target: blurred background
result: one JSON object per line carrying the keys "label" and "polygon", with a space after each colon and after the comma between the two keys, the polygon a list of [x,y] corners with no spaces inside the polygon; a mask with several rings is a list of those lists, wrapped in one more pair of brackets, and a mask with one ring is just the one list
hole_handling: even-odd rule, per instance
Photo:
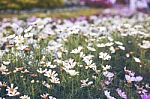
{"label": "blurred background", "polygon": [[[82,15],[88,15],[100,13],[100,12],[105,10],[109,8],[109,9],[114,10],[122,10],[123,8],[123,12],[127,13],[130,12],[132,13],[136,11],[141,11],[147,13],[149,13],[150,5],[150,0],[0,0],[0,18],[3,17],[8,17],[14,14],[16,15],[20,15],[24,17],[27,17],[31,12],[32,16],[34,14],[40,17],[48,16],[48,15],[52,17],[54,16],[55,17],[69,17],[69,14],[71,15],[69,12],[68,14],[69,10],[72,14],[73,17],[79,14],[79,16]],[[61,15],[57,15],[55,16],[56,13]],[[67,13],[65,13],[66,11]],[[120,13],[119,11],[118,13]],[[53,15],[51,15],[52,13]],[[125,9],[127,10],[124,10]]]}

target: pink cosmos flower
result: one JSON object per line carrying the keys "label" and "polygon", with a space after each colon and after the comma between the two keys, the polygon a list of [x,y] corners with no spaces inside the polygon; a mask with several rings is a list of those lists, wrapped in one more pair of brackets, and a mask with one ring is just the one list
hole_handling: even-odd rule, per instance
{"label": "pink cosmos flower", "polygon": [[127,97],[126,93],[121,90],[122,89],[117,88],[116,90],[120,97],[124,98],[122,99],[127,99]]}
{"label": "pink cosmos flower", "polygon": [[140,96],[142,97],[140,98],[145,99],[150,99],[150,94],[145,94]]}

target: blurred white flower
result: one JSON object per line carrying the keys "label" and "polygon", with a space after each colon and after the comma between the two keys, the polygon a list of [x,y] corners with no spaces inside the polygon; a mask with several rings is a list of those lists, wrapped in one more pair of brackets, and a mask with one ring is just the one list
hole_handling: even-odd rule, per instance
{"label": "blurred white flower", "polygon": [[106,71],[112,67],[109,65],[105,65],[107,66],[102,66],[103,70]]}
{"label": "blurred white flower", "polygon": [[104,45],[108,47],[109,47],[113,45],[115,43],[109,42]]}
{"label": "blurred white flower", "polygon": [[80,52],[80,57],[83,58],[85,57],[85,54],[82,52]]}
{"label": "blurred white flower", "polygon": [[66,70],[66,71],[70,76],[74,76],[79,75],[79,72],[78,72],[74,70]]}
{"label": "blurred white flower", "polygon": [[81,89],[83,87],[87,87],[93,84],[93,81],[88,81],[89,79],[88,78],[85,80],[81,80]]}
{"label": "blurred white flower", "polygon": [[28,28],[23,31],[26,33],[32,30],[32,28],[34,27],[30,26]]}
{"label": "blurred white flower", "polygon": [[31,98],[27,95],[23,95],[25,96],[20,96],[20,99],[29,99]]}
{"label": "blurred white flower", "polygon": [[42,68],[38,68],[40,69],[37,69],[37,72],[41,74],[45,73],[47,70],[47,69],[42,70]]}
{"label": "blurred white flower", "polygon": [[130,56],[130,54],[127,53],[126,56],[128,59]]}
{"label": "blurred white flower", "polygon": [[112,52],[110,53],[115,53],[115,48],[112,46],[108,49]]}
{"label": "blurred white flower", "polygon": [[44,81],[43,80],[42,84],[49,89],[53,88],[51,87],[53,86],[49,84]]}
{"label": "blurred white flower", "polygon": [[9,65],[10,63],[10,61],[3,61],[4,66],[5,65]]}
{"label": "blurred white flower", "polygon": [[79,48],[74,49],[69,53],[72,53],[76,54],[80,53],[83,48],[82,46],[77,47]]}
{"label": "blurred white flower", "polygon": [[96,49],[92,47],[88,46],[87,45],[88,50],[93,51],[93,52],[97,50]]}
{"label": "blurred white flower", "polygon": [[89,60],[93,60],[91,59],[95,56],[93,55],[89,55],[91,54],[88,55],[83,57],[83,61]]}
{"label": "blurred white flower", "polygon": [[141,60],[139,58],[135,57],[132,58],[136,61],[134,62],[141,63]]}
{"label": "blurred white flower", "polygon": [[52,65],[51,62],[47,62],[46,65],[48,67],[52,68],[56,68],[56,65]]}
{"label": "blurred white flower", "polygon": [[35,83],[35,80],[31,80],[31,83]]}
{"label": "blurred white flower", "polygon": [[24,34],[24,37],[27,38],[33,37],[33,33],[28,33]]}
{"label": "blurred white flower", "polygon": [[123,46],[118,46],[121,50],[125,50],[125,47]]}
{"label": "blurred white flower", "polygon": [[3,74],[7,74],[8,70],[6,66],[2,64],[1,63],[0,72]]}
{"label": "blurred white flower", "polygon": [[96,46],[101,48],[102,47],[106,47],[106,45],[102,43],[101,44],[97,44]]}
{"label": "blurred white flower", "polygon": [[123,44],[123,43],[119,41],[115,41],[116,44],[122,46]]}
{"label": "blurred white flower", "polygon": [[0,80],[0,87],[6,87],[7,85],[7,83],[5,82],[1,82]]}
{"label": "blurred white flower", "polygon": [[47,99],[49,94],[47,93],[45,94],[40,95],[42,99]]}
{"label": "blurred white flower", "polygon": [[24,42],[24,37],[19,35],[20,36],[16,36],[14,39],[14,40],[16,44],[20,44]]}
{"label": "blurred white flower", "polygon": [[109,99],[116,99],[116,98],[111,96],[109,91],[107,90],[104,91],[105,96]]}
{"label": "blurred white flower", "polygon": [[56,53],[58,58],[62,58],[62,52],[61,51],[57,51]]}
{"label": "blurred white flower", "polygon": [[99,58],[105,60],[110,60],[111,58],[111,57],[108,53],[100,52],[99,54]]}
{"label": "blurred white flower", "polygon": [[58,84],[60,83],[60,79],[56,77],[53,77],[49,80],[53,83]]}
{"label": "blurred white flower", "polygon": [[57,99],[55,97],[51,96],[49,96],[49,99]]}
{"label": "blurred white flower", "polygon": [[110,78],[114,77],[114,74],[108,71],[104,71],[106,72],[103,72],[103,75],[108,78]]}
{"label": "blurred white flower", "polygon": [[76,65],[78,63],[73,60],[75,59],[71,59],[63,61],[63,69],[66,71],[70,69],[73,69]]}
{"label": "blurred white flower", "polygon": [[55,72],[57,71],[53,71],[50,69],[47,71],[45,71],[44,76],[46,76],[50,78],[54,78],[59,75]]}
{"label": "blurred white flower", "polygon": [[141,45],[140,43],[139,46],[144,49],[149,49],[150,47],[150,41],[143,40]]}
{"label": "blurred white flower", "polygon": [[93,63],[93,60],[87,60],[89,59],[83,61],[86,63],[85,69],[89,69],[90,68],[94,70],[96,70],[96,65],[97,64]]}

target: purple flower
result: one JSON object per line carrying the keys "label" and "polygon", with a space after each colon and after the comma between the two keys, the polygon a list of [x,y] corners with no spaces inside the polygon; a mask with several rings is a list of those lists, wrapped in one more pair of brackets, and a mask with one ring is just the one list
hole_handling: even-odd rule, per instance
{"label": "purple flower", "polygon": [[145,99],[150,99],[150,94],[145,94],[140,96],[142,97],[140,98]]}

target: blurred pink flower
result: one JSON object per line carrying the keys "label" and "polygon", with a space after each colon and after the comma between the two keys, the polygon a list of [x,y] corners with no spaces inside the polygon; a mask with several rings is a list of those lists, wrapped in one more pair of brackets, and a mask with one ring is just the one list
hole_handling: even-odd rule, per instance
{"label": "blurred pink flower", "polygon": [[141,98],[144,99],[150,99],[150,94],[144,94],[146,95],[141,95]]}
{"label": "blurred pink flower", "polygon": [[122,99],[127,99],[127,97],[126,93],[121,90],[122,89],[117,88],[116,90],[120,97],[124,98]]}

